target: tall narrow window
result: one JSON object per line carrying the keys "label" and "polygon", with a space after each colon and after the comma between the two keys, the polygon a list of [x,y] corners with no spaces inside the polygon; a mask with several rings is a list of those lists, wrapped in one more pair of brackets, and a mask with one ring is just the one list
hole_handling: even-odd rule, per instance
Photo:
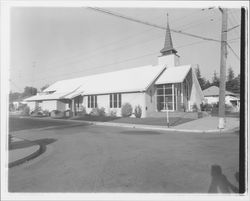
{"label": "tall narrow window", "polygon": [[97,108],[97,96],[95,94],[94,99],[94,107]]}
{"label": "tall narrow window", "polygon": [[118,103],[118,107],[121,108],[121,94],[119,94]]}
{"label": "tall narrow window", "polygon": [[115,93],[117,94],[110,94],[110,108],[121,108],[121,103],[122,105],[121,101],[122,102],[121,98],[121,94]]}
{"label": "tall narrow window", "polygon": [[95,95],[92,95],[88,96],[88,108],[97,108],[97,96]]}

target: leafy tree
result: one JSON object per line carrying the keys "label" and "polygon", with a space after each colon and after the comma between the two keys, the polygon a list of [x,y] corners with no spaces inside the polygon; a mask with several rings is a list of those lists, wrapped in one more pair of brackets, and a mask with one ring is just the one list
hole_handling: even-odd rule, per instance
{"label": "leafy tree", "polygon": [[21,99],[22,95],[22,93],[16,92],[12,93],[14,92],[10,92],[9,97],[9,102],[19,101]]}
{"label": "leafy tree", "polygon": [[33,87],[26,86],[24,89],[24,91],[22,95],[23,98],[29,97],[37,94],[37,89]]}
{"label": "leafy tree", "polygon": [[219,85],[220,81],[218,76],[217,75],[216,71],[214,71],[214,74],[213,74],[211,86],[215,86],[219,87]]}

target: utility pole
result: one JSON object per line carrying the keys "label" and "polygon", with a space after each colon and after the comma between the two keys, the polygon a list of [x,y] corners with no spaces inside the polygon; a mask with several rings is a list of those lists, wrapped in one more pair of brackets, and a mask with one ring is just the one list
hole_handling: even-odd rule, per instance
{"label": "utility pole", "polygon": [[221,51],[220,70],[220,79],[219,90],[220,88],[219,95],[219,121],[218,128],[220,129],[224,129],[225,127],[225,93],[226,75],[226,68],[227,50],[227,17],[228,19],[227,9],[225,8],[219,8],[222,14],[222,23],[221,42]]}

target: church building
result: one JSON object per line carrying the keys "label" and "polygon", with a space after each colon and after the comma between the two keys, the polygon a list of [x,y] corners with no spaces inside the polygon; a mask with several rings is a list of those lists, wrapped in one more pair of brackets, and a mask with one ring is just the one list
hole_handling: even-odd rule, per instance
{"label": "church building", "polygon": [[165,41],[163,49],[160,52],[162,56],[158,56],[158,65],[150,65],[105,73],[58,81],[36,95],[25,100],[32,111],[35,107],[39,106],[42,110],[46,110],[50,111],[55,110],[65,111],[69,109],[75,114],[81,107],[85,107],[88,114],[94,108],[105,108],[106,115],[112,112],[116,112],[117,116],[121,116],[121,108],[123,104],[130,103],[134,109],[138,104],[142,109],[142,117],[149,117],[168,110],[171,112],[180,111],[184,112],[191,111],[195,108],[199,108],[204,98],[203,94],[195,73],[195,66],[189,65],[180,65],[179,57],[176,49],[174,49],[171,36],[171,32],[169,26],[169,22],[167,22]]}

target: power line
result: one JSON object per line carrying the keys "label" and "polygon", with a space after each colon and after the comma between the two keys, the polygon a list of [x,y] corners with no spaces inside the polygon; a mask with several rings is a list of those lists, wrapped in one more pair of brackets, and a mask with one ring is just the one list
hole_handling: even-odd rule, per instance
{"label": "power line", "polygon": [[238,27],[240,27],[240,25],[235,25],[237,26],[234,26],[228,29],[227,32],[228,32]]}
{"label": "power line", "polygon": [[[117,17],[125,19],[131,21],[139,23],[150,26],[161,29],[165,30],[166,28],[162,26],[154,24],[144,21],[140,20],[127,16],[122,15],[118,13],[115,13],[111,11],[98,8],[94,7],[88,7],[89,9],[100,12],[111,15]],[[192,37],[197,38],[204,40],[212,41],[217,42],[222,42],[219,40],[215,39],[201,36],[185,32],[181,31],[182,30],[177,30],[171,29],[171,31],[176,33]]]}
{"label": "power line", "polygon": [[[56,77],[60,77],[65,76],[63,77],[76,73],[85,72],[97,69],[101,69],[104,68],[118,64],[120,64],[127,63],[127,62],[135,60],[148,56],[159,54],[158,50],[157,52],[153,52],[148,54],[135,57],[130,58],[119,62],[115,62],[110,64],[107,64],[99,66],[92,67],[79,71],[75,71],[70,73],[58,75],[58,76],[46,76],[43,78],[35,80],[37,81],[44,80],[45,78]],[[199,42],[195,42],[180,46],[177,47],[178,49],[202,43],[209,42],[207,41],[197,41]]]}
{"label": "power line", "polygon": [[[104,48],[110,46],[110,45],[122,42],[134,37],[143,33],[145,33],[154,29],[153,28],[147,29],[142,31],[135,34],[132,34],[119,40],[108,43],[103,46],[99,48],[96,48],[93,52],[92,50],[90,55],[86,57],[86,53],[83,57],[81,54],[73,55],[72,56],[67,58],[68,59],[73,60],[71,59],[80,57],[81,59],[81,60],[85,58],[88,58],[94,55],[96,55],[92,53],[98,52]],[[59,65],[56,63],[60,63],[59,64],[63,62],[63,60],[62,60],[58,62],[53,62],[48,65]],[[157,19],[161,17],[155,17],[157,18],[153,18],[153,19]],[[68,62],[72,63],[70,61],[66,61],[68,64]],[[195,12],[193,15],[196,14]],[[179,17],[177,20],[180,19]],[[190,16],[190,15],[191,14],[187,15]],[[193,23],[194,22],[190,23],[193,24]],[[200,21],[202,20],[197,20]],[[176,21],[175,19],[174,21]],[[206,17],[207,19],[207,16]],[[54,69],[54,66],[53,67]]]}
{"label": "power line", "polygon": [[229,44],[227,42],[227,45],[229,48],[231,50],[238,60],[240,60],[240,58]]}
{"label": "power line", "polygon": [[[106,51],[104,51],[106,52],[101,55],[103,55],[108,52],[110,51],[114,51],[118,49],[127,49],[125,48],[136,46],[147,43],[157,40],[161,39],[163,37],[157,37],[150,40],[145,41],[147,42],[143,41],[140,41],[140,42],[127,45],[111,49],[112,50]],[[59,62],[59,66],[72,64],[78,63],[84,60],[85,61],[91,60],[94,55],[97,55],[95,54],[90,54],[89,56],[85,57],[81,57],[77,60],[71,61],[67,61],[63,64],[61,65],[60,64]],[[58,64],[56,64],[53,66],[54,70],[56,65],[57,67],[58,65]],[[67,66],[62,68],[61,69],[67,68]],[[51,64],[50,66],[47,67],[52,67]]]}

